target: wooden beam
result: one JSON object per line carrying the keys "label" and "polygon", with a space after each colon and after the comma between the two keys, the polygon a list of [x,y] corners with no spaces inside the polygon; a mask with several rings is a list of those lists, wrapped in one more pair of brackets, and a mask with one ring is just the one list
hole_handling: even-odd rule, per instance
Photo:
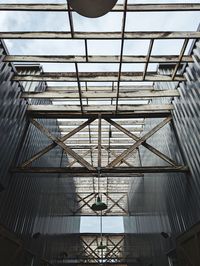
{"label": "wooden beam", "polygon": [[[82,56],[76,55],[78,56],[71,55],[65,56],[67,55],[6,55],[3,60],[5,62],[24,62],[29,63],[27,62],[36,63],[119,63],[120,58],[118,55],[112,56],[113,55],[105,56]],[[149,57],[149,63],[178,63],[179,61],[179,55],[155,55]],[[140,55],[131,56],[125,55],[123,57],[123,63],[146,63],[147,59],[146,60],[146,56]],[[192,56],[186,55],[182,57],[182,63],[191,63],[194,61],[193,60]]]}
{"label": "wooden beam", "polygon": [[[132,146],[130,145],[119,145],[119,142],[118,145],[102,145],[107,149],[109,148],[111,150],[120,150],[127,149]],[[96,144],[91,144],[87,145],[74,145],[72,146],[68,145],[71,149],[84,150],[91,148],[95,148],[96,146]]]}
{"label": "wooden beam", "polygon": [[[29,159],[22,164],[22,167],[26,167],[30,165],[32,162],[36,160],[42,156],[46,153],[53,149],[53,148],[57,146],[57,145],[55,142],[51,144],[46,147],[37,153]],[[87,126],[95,120],[96,119],[93,118],[89,119],[79,126],[64,136],[59,140],[64,141],[66,140],[81,130]]]}
{"label": "wooden beam", "polygon": [[[134,142],[131,139],[127,138],[120,139],[116,138],[112,139],[110,141],[111,144],[120,144],[118,145],[127,144],[131,144]],[[76,138],[78,139],[69,140],[67,141],[67,145],[82,144],[86,144],[88,142],[89,144],[89,139],[85,140],[87,139],[80,139]],[[106,139],[102,139],[102,143],[103,145],[107,145],[108,143],[108,138],[104,138]],[[91,139],[91,143],[96,144],[97,144],[98,139]],[[139,136],[139,135],[140,134],[136,135]]]}
{"label": "wooden beam", "polygon": [[92,249],[91,248],[83,239],[84,238],[81,239],[83,243],[91,252],[95,259],[101,260],[101,257]]}
{"label": "wooden beam", "polygon": [[[103,145],[102,147],[108,152],[109,152],[115,157],[119,156],[118,155],[117,153],[116,155],[116,152],[108,148]],[[127,166],[132,167],[134,166],[132,165],[124,159],[122,159],[122,162],[126,164]]]}
{"label": "wooden beam", "polygon": [[[177,166],[176,162],[164,154],[159,151],[155,148],[149,144],[145,142],[141,144],[159,157],[168,163],[173,166]],[[110,124],[114,126],[128,136],[134,140],[137,141],[139,140],[139,137],[138,137],[114,121],[110,119],[106,119],[106,121],[110,123]]]}
{"label": "wooden beam", "polygon": [[[139,132],[143,131],[143,127],[142,123],[141,125],[130,125],[130,126],[125,124],[125,125],[122,126],[133,132]],[[61,125],[63,126],[59,126],[59,131],[62,133],[69,133],[75,127],[71,126],[67,126]],[[122,135],[122,133],[117,129],[113,127],[111,127],[111,130],[113,137]],[[80,136],[88,136],[88,129],[86,128],[82,130],[80,131],[82,132],[78,132],[77,134],[78,138]],[[91,127],[91,135],[93,135],[93,137],[97,137],[98,128],[96,126],[92,126],[94,127]],[[109,128],[108,126],[104,126],[103,128],[102,126],[102,135],[107,136],[109,133]],[[56,129],[55,132],[58,132]],[[50,126],[49,128],[51,128]],[[53,130],[53,127],[52,128]]]}
{"label": "wooden beam", "polygon": [[[55,82],[76,82],[77,80],[76,73],[72,72],[54,72],[50,73],[43,73],[39,75],[19,75],[17,74],[13,76],[12,80],[15,81],[36,81],[40,82],[44,81]],[[91,82],[95,81],[102,82],[117,82],[118,78],[118,72],[80,72],[79,74],[79,78],[80,82]],[[176,76],[173,81],[171,75],[166,75],[158,74],[155,72],[148,72],[145,77],[145,81],[166,82],[166,81],[170,82],[175,81],[179,82],[184,81],[186,80],[184,76],[182,75],[176,75]],[[140,82],[144,81],[143,78],[143,72],[122,72],[120,78],[121,81],[126,82]]]}
{"label": "wooden beam", "polygon": [[[139,104],[137,105],[119,105],[118,110],[124,112],[132,111],[130,112],[140,111],[157,111],[155,112],[162,111],[168,111],[173,110],[173,105],[171,104],[162,104],[158,105],[154,104]],[[35,112],[35,111],[40,112],[75,112],[80,111],[80,106],[78,105],[29,105],[27,109],[30,113],[30,111]],[[84,105],[83,107],[84,111],[91,112],[103,112],[114,111],[115,109],[115,105],[88,105],[90,106]]]}
{"label": "wooden beam", "polygon": [[116,245],[105,254],[105,258],[109,258],[109,256],[112,252],[113,254],[113,252],[116,248],[117,247],[124,241],[124,235],[120,241],[116,243]]}
{"label": "wooden beam", "polygon": [[[117,139],[118,141],[119,146],[120,144],[121,143],[126,143],[127,140],[127,143],[132,143],[132,140],[129,138],[125,136],[121,135],[120,136],[112,137],[111,140],[112,140],[111,143],[117,143]],[[73,143],[75,144],[77,140],[77,145],[79,142],[80,141],[86,141],[85,145],[86,144],[87,144],[88,139],[89,141],[89,136],[86,136],[82,137],[76,137],[72,138],[65,142],[67,143],[70,144],[68,143]],[[102,143],[108,143],[108,139],[109,135],[102,137]],[[98,140],[98,137],[92,137],[91,139],[91,143],[95,142],[96,144]],[[135,133],[136,136],[140,136],[140,133]]]}
{"label": "wooden beam", "polygon": [[[133,92],[139,90],[150,90],[148,91],[154,90],[154,87],[150,85],[128,85],[126,86],[124,85],[120,87],[120,92]],[[91,92],[95,91],[102,92],[115,92],[118,90],[114,89],[113,90],[113,86],[82,86],[82,91],[85,92]],[[77,86],[47,86],[46,92],[54,91],[52,92],[57,91],[61,92],[62,91],[68,93],[66,92],[72,93],[77,92],[78,88]]]}
{"label": "wooden beam", "polygon": [[[103,154],[104,159],[103,157],[102,162],[102,164],[106,164],[107,162],[107,158],[105,157],[108,157],[108,154]],[[94,156],[93,154],[93,158],[96,162],[98,160],[98,156],[96,153]],[[88,155],[82,158],[85,158],[83,159],[90,161],[90,156]],[[121,154],[119,153],[118,152],[117,156],[111,156],[114,158],[118,156],[119,155]],[[135,153],[132,159],[132,160],[136,158],[136,157]],[[117,167],[120,167],[121,166],[123,162],[120,162],[120,165]],[[74,164],[78,167],[80,165],[77,163]],[[79,155],[82,156],[84,156],[80,153]],[[128,166],[130,166],[129,163]]]}
{"label": "wooden beam", "polygon": [[[127,125],[135,126],[140,125],[144,125],[144,120],[142,119],[118,119],[114,121],[116,122],[120,125],[126,126]],[[75,119],[59,120],[58,122],[61,127],[63,126],[68,127],[80,126],[81,124],[81,123],[85,122],[84,120],[80,118],[81,119]],[[98,126],[97,119],[90,124],[90,127],[94,129],[94,128],[98,128]],[[107,128],[109,127],[109,123],[103,120],[102,121],[102,128]],[[114,128],[116,127],[112,127],[112,130],[116,129]]]}
{"label": "wooden beam", "polygon": [[[84,150],[77,150],[77,154],[78,152],[81,156],[82,155],[86,152],[86,150],[82,151]],[[108,153],[106,149],[104,150],[103,148],[102,153],[102,155],[107,155]],[[114,156],[114,153],[113,156],[117,157],[118,153],[119,155],[121,151],[124,151],[122,150],[118,150],[120,151],[116,151]],[[96,156],[97,158],[98,154],[98,150],[97,149],[93,152],[94,156]],[[136,150],[134,154],[136,155],[137,154]],[[104,147],[104,146],[105,145],[101,146]],[[133,166],[134,165],[130,166],[133,167]],[[89,159],[89,154],[88,157]],[[85,158],[87,157],[86,155]]]}
{"label": "wooden beam", "polygon": [[[129,176],[128,174],[147,173],[155,173],[182,172],[186,172],[189,170],[187,166],[179,166],[175,167],[163,166],[150,166],[146,167],[142,166],[144,167],[122,167],[108,168],[102,167],[101,171],[103,175],[104,174],[109,174],[107,175],[113,174],[117,176],[119,176],[125,174]],[[20,173],[49,173],[47,174],[63,173],[70,174],[69,178],[72,174],[76,175],[81,174],[81,177],[88,176],[92,174],[97,174],[97,170],[89,170],[86,168],[80,167],[66,168],[68,167],[61,168],[63,167],[32,167],[28,168],[19,167],[12,169],[11,172]]]}
{"label": "wooden beam", "polygon": [[148,67],[149,61],[150,63],[150,58],[153,47],[154,41],[154,39],[151,39],[149,44],[148,53],[147,54],[146,61],[145,65],[142,79],[145,80],[146,75]]}
{"label": "wooden beam", "polygon": [[[126,127],[131,130],[134,131],[139,132],[143,130],[143,127],[144,123],[139,124],[134,124],[134,120],[131,125],[130,120],[130,122],[126,124],[125,123],[121,123],[122,126]],[[74,130],[75,125],[73,126],[74,125],[61,124],[63,125],[59,125],[59,129],[62,131],[70,132],[73,128]],[[102,131],[104,135],[109,134],[109,126],[105,124],[102,127]],[[91,133],[97,134],[95,133],[98,131],[98,127],[96,125],[92,125],[94,126],[91,126]],[[112,126],[111,128],[112,132],[112,134],[121,134],[121,132],[116,128]],[[77,136],[81,134],[86,135],[87,132],[88,134],[88,129],[86,128],[77,133]],[[54,129],[53,126],[52,129]],[[50,126],[49,128],[51,128]],[[79,124],[80,126],[80,123]]]}
{"label": "wooden beam", "polygon": [[[86,130],[83,130],[79,133],[77,133],[77,137],[79,138],[83,137],[83,138],[87,137],[88,139],[89,135],[88,137],[89,132],[88,129],[84,129]],[[134,127],[129,127],[128,129],[132,132],[137,134],[143,131],[143,128],[141,127],[136,128]],[[115,138],[119,137],[119,138],[123,136],[121,132],[116,130],[112,130],[112,136]],[[63,135],[69,132],[70,132],[71,128],[60,127],[59,132],[60,130],[61,135]],[[97,134],[98,130],[97,128],[92,128],[91,131],[91,138],[97,138]],[[108,128],[104,128],[103,130],[102,128],[102,137],[108,137],[109,135],[109,133]],[[73,137],[72,138],[73,140]]]}
{"label": "wooden beam", "polygon": [[[109,237],[107,238],[110,243],[114,246],[115,244]],[[121,249],[118,247],[116,247],[119,253],[120,251],[121,253]]]}
{"label": "wooden beam", "polygon": [[[112,138],[119,138],[117,137],[128,138],[122,134],[118,129],[113,129],[112,132]],[[140,128],[139,126],[137,127],[131,126],[127,128],[129,129],[133,132],[137,134],[142,132],[143,130],[142,125]],[[88,138],[89,137],[88,134],[89,133],[87,129],[84,132],[84,130],[79,133],[77,133],[77,138]],[[67,133],[72,129],[67,127],[62,126],[61,128],[60,126],[59,132],[60,132],[62,135]],[[95,140],[98,136],[97,131],[98,133],[98,129],[96,127],[91,129],[91,138],[95,138]],[[109,130],[106,126],[103,131],[102,129],[102,138],[110,137],[109,136]],[[58,131],[51,132],[55,133],[58,132]],[[75,138],[76,138],[76,137],[72,137],[72,139]]]}
{"label": "wooden beam", "polygon": [[[157,31],[145,32],[137,31],[135,32],[125,32],[124,39],[128,39],[132,40],[139,39],[139,40],[146,39],[200,39],[200,32],[194,31],[169,31],[161,32]],[[67,40],[68,39],[72,39],[71,32],[57,31],[11,31],[9,32],[0,32],[0,39],[63,39]],[[77,39],[82,40],[86,39],[93,40],[97,40],[104,39],[109,40],[114,39],[118,40],[121,39],[121,32],[74,32],[74,36],[73,39]]]}
{"label": "wooden beam", "polygon": [[[84,204],[77,209],[76,212],[76,213],[80,211],[83,207],[88,206],[90,208],[89,202],[90,203],[94,198],[95,200],[95,198],[97,194],[98,193],[94,193],[90,199],[88,200],[87,198],[87,201],[84,197],[83,199],[79,194],[76,194],[80,200],[78,201],[80,205],[80,203],[82,200]],[[95,211],[95,212],[97,215],[99,214]]]}
{"label": "wooden beam", "polygon": [[[198,3],[165,3],[163,4],[128,4],[127,7],[127,12],[147,12],[178,11],[200,11],[200,4]],[[34,4],[36,3],[18,4],[8,4],[4,3],[6,4],[0,4],[0,10],[3,11],[28,11],[35,12],[33,11],[54,12],[64,12],[68,11],[68,7],[67,4],[57,4],[41,3]],[[112,10],[109,12],[123,12],[123,4],[116,4]],[[74,12],[74,10],[71,11]]]}
{"label": "wooden beam", "polygon": [[[80,155],[84,158],[86,159],[86,154],[87,156],[90,152],[91,154],[91,151],[95,150],[97,146],[96,146],[92,148],[83,153],[84,154],[79,153],[79,155]],[[67,165],[67,167],[72,167],[77,161],[75,158],[72,162]],[[90,148],[89,146],[88,148]]]}
{"label": "wooden beam", "polygon": [[30,122],[44,134],[51,140],[62,148],[64,151],[75,159],[83,166],[89,169],[90,170],[94,170],[94,167],[90,164],[84,159],[71,149],[64,143],[62,142],[64,141],[54,136],[50,133],[48,129],[47,129],[42,125],[39,123],[34,119],[30,118]]}
{"label": "wooden beam", "polygon": [[[81,197],[81,199],[76,201],[79,203],[84,200],[85,200],[95,194],[93,191],[92,193],[91,193],[88,195],[84,197]],[[77,193],[80,195],[82,193]],[[75,194],[76,194],[76,193],[75,192]]]}
{"label": "wooden beam", "polygon": [[114,204],[106,210],[105,213],[109,213],[113,208],[114,206],[118,206],[124,213],[128,214],[127,210],[126,210],[121,206],[119,205],[119,201],[120,201],[127,195],[122,195],[117,201],[113,200],[108,194],[109,193],[103,193],[109,200],[110,198],[110,201]]}
{"label": "wooden beam", "polygon": [[179,57],[179,61],[176,65],[174,70],[172,74],[172,79],[174,80],[180,66],[182,59],[187,47],[189,41],[187,38],[184,42],[182,47],[181,50]]}
{"label": "wooden beam", "polygon": [[[86,245],[81,252],[81,256],[83,254],[85,257],[85,251],[87,253],[88,252],[89,253],[90,257],[91,255],[88,251],[87,249],[88,249]],[[97,241],[97,237],[95,237],[88,245],[90,246],[95,242]],[[95,249],[94,251],[96,251]],[[93,256],[94,255],[92,255],[92,256]],[[98,261],[97,262],[98,264]]]}
{"label": "wooden beam", "polygon": [[[180,96],[178,90],[157,90],[143,91],[139,90],[141,91],[123,92],[119,93],[119,97],[122,98],[147,98],[166,97],[176,97]],[[45,99],[64,99],[73,98],[77,99],[79,97],[79,93],[72,92],[64,92],[54,91],[48,92],[26,92],[22,93],[21,98]],[[116,98],[116,92],[101,92],[96,91],[92,92],[82,92],[82,98]]]}
{"label": "wooden beam", "polygon": [[[31,109],[33,110],[27,110],[27,114],[29,117],[38,118],[48,119],[57,118],[55,119],[64,118],[81,118],[96,117],[98,114],[98,112],[85,113],[77,112],[65,112],[67,111],[61,112],[62,111],[57,112],[53,111],[54,112],[48,111],[38,111]],[[111,111],[107,111],[105,112],[101,112],[103,118],[109,117],[110,118],[159,118],[163,118],[168,116],[172,114],[171,113],[170,111],[151,111],[153,112],[147,111],[141,111],[130,112],[132,111],[125,112],[121,112],[116,114]]]}
{"label": "wooden beam", "polygon": [[159,130],[164,126],[171,121],[172,117],[168,117],[165,119],[152,129],[142,137],[133,144],[130,148],[126,150],[120,155],[116,158],[110,163],[106,166],[109,168],[112,168],[118,164],[121,160],[126,158],[137,148],[143,143],[146,141]]}
{"label": "wooden beam", "polygon": [[[81,85],[79,77],[78,64],[76,63],[75,62],[76,76],[78,88],[79,99],[80,103],[81,111],[83,114],[83,110],[82,97]],[[72,21],[72,17],[70,15],[70,17]]]}

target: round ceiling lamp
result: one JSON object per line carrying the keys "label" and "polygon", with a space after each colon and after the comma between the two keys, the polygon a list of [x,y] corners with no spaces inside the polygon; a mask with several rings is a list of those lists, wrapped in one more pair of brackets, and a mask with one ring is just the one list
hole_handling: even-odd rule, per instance
{"label": "round ceiling lamp", "polygon": [[71,8],[78,13],[83,16],[91,18],[96,18],[104,15],[107,13],[114,7],[117,2],[117,0],[68,0],[68,2]]}

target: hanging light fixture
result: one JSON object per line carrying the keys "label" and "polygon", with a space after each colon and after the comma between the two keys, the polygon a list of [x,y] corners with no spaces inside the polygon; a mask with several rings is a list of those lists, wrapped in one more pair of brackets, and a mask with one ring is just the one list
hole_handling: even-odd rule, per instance
{"label": "hanging light fixture", "polygon": [[87,17],[92,18],[96,18],[104,15],[110,11],[114,6],[116,4],[117,0],[68,0],[68,2],[71,8],[81,15]]}
{"label": "hanging light fixture", "polygon": [[96,198],[96,201],[93,205],[92,203],[91,209],[94,211],[102,211],[107,209],[108,207],[106,203],[102,202],[102,200],[99,193],[100,193],[100,170],[98,170],[98,194]]}
{"label": "hanging light fixture", "polygon": [[102,250],[107,248],[107,246],[102,244],[104,243],[101,241],[99,246],[96,248]]}
{"label": "hanging light fixture", "polygon": [[107,205],[103,202],[102,201],[99,195],[98,195],[96,199],[96,201],[91,207],[92,210],[95,211],[102,211],[106,209],[107,209]]}
{"label": "hanging light fixture", "polygon": [[102,214],[101,212],[100,221],[100,245],[97,246],[97,249],[100,250],[101,250],[101,259],[103,263],[103,250],[108,248],[107,247],[107,246],[103,244],[103,223],[102,218],[103,220]]}
{"label": "hanging light fixture", "polygon": [[[96,201],[91,207],[92,210],[95,211],[102,211],[106,209],[107,209],[107,205],[103,202],[102,203],[102,198],[100,196],[100,185],[101,169],[101,137],[101,115],[99,115],[98,122],[98,165],[97,169],[98,173],[97,179],[98,185],[98,191]],[[107,0],[105,1],[109,1],[111,0]],[[95,0],[94,1],[95,3]]]}

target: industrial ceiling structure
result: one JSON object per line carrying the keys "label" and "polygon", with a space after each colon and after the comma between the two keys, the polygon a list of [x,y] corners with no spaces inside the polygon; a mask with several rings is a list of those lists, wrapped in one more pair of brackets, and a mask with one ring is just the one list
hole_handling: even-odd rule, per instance
{"label": "industrial ceiling structure", "polygon": [[[85,31],[77,31],[73,18],[75,11],[64,1],[60,3],[39,3],[35,1],[24,3],[0,3],[0,14],[4,12],[14,14],[45,13],[67,14],[68,18],[65,25],[71,30],[61,31],[43,30],[35,31],[31,29],[25,30],[16,30],[13,24],[13,30],[0,32],[0,38],[7,43],[17,40],[21,42],[46,40],[48,47],[48,41],[78,41],[83,54],[63,53],[55,50],[50,53],[36,54],[18,49],[14,54],[11,49],[3,55],[2,63],[13,65],[15,72],[11,78],[11,82],[17,82],[23,88],[19,98],[27,104],[26,114],[30,123],[29,127],[35,130],[48,140],[45,145],[38,146],[34,153],[19,162],[10,168],[11,174],[20,176],[31,174],[33,178],[42,175],[48,178],[55,175],[66,179],[65,188],[59,187],[52,199],[56,199],[56,204],[51,207],[52,216],[134,216],[137,206],[132,202],[134,191],[137,195],[137,185],[146,174],[189,174],[189,168],[186,162],[174,159],[154,145],[148,140],[157,135],[164,127],[173,125],[173,113],[174,109],[173,100],[180,97],[179,85],[187,81],[187,77],[182,70],[186,66],[193,63],[196,58],[187,52],[191,44],[200,38],[200,31],[126,31],[127,15],[132,16],[136,13],[157,13],[200,12],[200,3],[135,3],[126,1],[119,1],[110,12],[121,18],[121,31],[90,31],[85,26]],[[54,246],[54,236],[49,245],[53,247],[46,253],[46,258],[54,265],[65,265],[76,262],[85,264],[115,264],[126,265],[130,262],[134,265],[143,265],[139,258],[152,253],[148,247],[140,254],[145,245],[152,240],[148,234],[145,239],[129,234],[103,234],[90,234],[72,234],[65,244],[70,247],[66,253]],[[154,47],[160,42],[169,40],[179,41],[181,46],[177,54],[153,53]],[[102,45],[108,41],[118,42],[120,48],[118,54],[103,54],[96,54],[89,51],[92,45],[95,50],[95,44]],[[127,41],[144,41],[148,46],[146,53],[128,54],[124,50]],[[41,158],[57,148],[62,156],[60,167],[51,159],[51,164],[37,163]],[[102,211],[94,211],[91,207],[99,195],[108,207]],[[142,154],[145,150],[149,151],[150,156],[155,156],[160,163],[156,164],[143,160]],[[170,66],[171,73],[159,71],[159,66]],[[45,64],[51,64],[56,71],[45,71]],[[73,71],[62,71],[64,64],[71,65]],[[49,124],[45,125],[44,121],[52,121],[56,121],[56,126]],[[102,72],[95,68],[97,64],[104,66]],[[105,248],[99,249],[100,241]],[[44,202],[48,194],[45,192],[43,198]],[[155,121],[151,125],[149,128],[149,121]],[[133,238],[138,238],[136,245]],[[48,180],[46,188],[48,192]],[[154,241],[160,242],[159,238]]]}
{"label": "industrial ceiling structure", "polygon": [[[102,174],[115,174],[119,175],[149,172],[176,171],[186,171],[187,167],[177,163],[146,143],[149,138],[165,125],[171,121],[171,112],[173,108],[170,102],[171,98],[179,96],[179,92],[175,90],[158,90],[154,88],[153,82],[181,82],[187,79],[178,73],[179,66],[193,61],[192,57],[184,55],[189,40],[199,38],[199,32],[125,32],[126,16],[128,12],[143,12],[182,11],[199,10],[199,4],[129,4],[125,3],[116,5],[112,12],[123,12],[122,32],[77,32],[73,25],[72,11],[66,4],[0,4],[1,10],[28,11],[41,11],[50,12],[59,11],[68,12],[70,28],[70,32],[30,32],[1,32],[1,39],[52,39],[57,40],[62,39],[69,40],[73,39],[83,40],[85,44],[85,55],[81,56],[49,55],[6,55],[3,62],[32,63],[68,63],[75,64],[76,73],[57,72],[49,73],[44,72],[39,74],[18,73],[12,79],[13,81],[28,82],[45,82],[48,88],[43,92],[24,92],[21,97],[27,99],[49,99],[52,104],[34,104],[30,103],[27,110],[31,123],[56,144],[48,147],[22,164],[16,171],[76,173],[83,175],[97,174],[98,168]],[[32,168],[28,167],[35,160],[56,146],[60,146],[69,157],[69,166],[59,169]],[[93,56],[88,53],[87,43],[91,40],[121,40],[121,50],[119,55],[111,56]],[[134,159],[141,144],[168,163],[166,167],[155,167],[151,165],[144,167],[134,165]],[[178,55],[151,55],[153,44],[158,40],[166,40],[179,39],[183,40],[183,45]],[[124,40],[149,40],[149,46],[147,55],[123,56]],[[117,63],[120,71],[114,72],[79,72],[78,63]],[[57,139],[37,122],[35,118],[58,118],[61,138]],[[148,63],[171,63],[175,64],[173,75],[162,75],[148,70]],[[142,134],[145,118],[156,118],[160,116],[164,120],[146,134]],[[144,72],[122,72],[122,63],[144,63]],[[167,104],[156,105],[152,103],[152,99],[160,97],[170,99]],[[48,86],[49,82],[65,82],[66,86]],[[152,85],[133,85],[138,82],[152,82]],[[96,82],[99,86],[91,86],[91,82]],[[68,82],[73,82],[75,86],[68,86]],[[101,82],[107,83],[107,86],[101,86]],[[120,85],[126,82],[131,85]]]}

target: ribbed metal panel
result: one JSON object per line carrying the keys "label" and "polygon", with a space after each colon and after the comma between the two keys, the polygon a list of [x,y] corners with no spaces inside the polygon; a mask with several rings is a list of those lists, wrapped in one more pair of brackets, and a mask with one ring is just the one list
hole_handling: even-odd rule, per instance
{"label": "ribbed metal panel", "polygon": [[[65,212],[64,203],[68,204],[68,200],[66,194],[69,189],[67,180],[57,175],[53,175],[49,176],[40,174],[36,175],[26,174],[10,174],[9,169],[15,165],[19,165],[47,145],[52,142],[30,124],[26,116],[26,111],[27,105],[26,101],[20,99],[20,94],[22,90],[31,91],[42,91],[46,88],[45,83],[26,83],[20,84],[15,82],[11,82],[11,78],[14,73],[15,69],[11,64],[6,64],[1,61],[6,53],[6,49],[2,42],[0,45],[0,116],[0,130],[1,134],[0,143],[1,148],[0,153],[1,158],[0,165],[0,183],[4,189],[0,194],[0,223],[4,224],[12,231],[25,241],[26,245],[33,253],[37,254],[34,266],[39,264],[39,258],[49,254],[48,248],[48,234],[65,234],[74,232],[78,233],[80,225],[80,218],[69,218],[65,216]],[[33,166],[53,166],[67,165],[67,156],[64,157],[61,149],[57,147],[33,163]],[[54,135],[60,136],[57,121],[56,119],[40,119],[39,122],[54,133]],[[21,67],[17,66],[18,72],[30,72],[38,73],[43,70],[38,66],[31,66]],[[35,240],[30,236],[39,231],[42,235],[41,239]],[[56,197],[61,191],[63,195],[63,201],[61,205],[57,200]],[[34,104],[42,103],[47,105],[49,102],[45,100],[34,100]],[[75,190],[73,183],[73,178],[71,178],[70,192],[74,194]],[[58,213],[60,217],[57,217]]]}
{"label": "ribbed metal panel", "polygon": [[[133,196],[130,205],[134,206],[136,217],[124,218],[125,224],[125,232],[132,233],[136,233],[144,237],[141,233],[145,231],[153,232],[153,230],[156,226],[159,244],[162,248],[149,256],[149,261],[155,265],[168,265],[167,258],[164,254],[171,248],[173,248],[176,236],[190,227],[199,220],[200,214],[200,183],[199,179],[200,173],[199,161],[200,155],[200,147],[199,143],[200,137],[200,117],[199,113],[200,109],[200,95],[199,91],[200,81],[200,42],[197,42],[192,52],[194,63],[187,66],[184,70],[184,74],[187,79],[186,83],[181,83],[178,89],[180,93],[180,97],[174,99],[156,99],[151,103],[168,103],[172,101],[174,106],[173,117],[173,123],[164,127],[147,141],[148,143],[178,162],[184,163],[190,167],[191,174],[187,175],[178,173],[154,174],[145,174],[144,178],[133,184],[132,188]],[[144,148],[140,148],[140,151],[143,165],[166,165],[166,163]],[[178,83],[156,83],[154,89],[175,89]],[[161,121],[160,119],[147,119],[144,133],[148,131]],[[172,73],[172,66],[160,66],[158,72],[168,74]],[[160,234],[162,231],[167,232],[171,235],[170,240],[163,239]],[[152,251],[157,249],[158,241],[154,241],[153,238],[150,244]],[[150,221],[151,214],[154,222]],[[144,246],[148,243],[144,241]],[[143,216],[142,222],[140,216]],[[131,244],[128,241],[127,245]]]}
{"label": "ribbed metal panel", "polygon": [[199,143],[200,137],[200,94],[199,90],[200,82],[200,42],[197,41],[192,52],[194,63],[187,66],[184,74],[187,80],[185,83],[181,83],[179,87],[180,97],[179,99],[175,99],[173,103],[175,109],[173,113],[173,118],[175,131],[179,140],[180,146],[185,162],[189,166],[191,174],[185,180],[179,180],[173,179],[171,182],[169,192],[171,191],[170,196],[174,202],[173,209],[168,205],[169,218],[175,234],[179,233],[189,228],[199,220],[200,214],[200,199],[199,195],[200,191],[200,182],[199,178],[200,174],[200,147]]}
{"label": "ribbed metal panel", "polygon": [[27,105],[25,101],[20,100],[19,98],[22,88],[18,83],[12,83],[11,79],[14,73],[13,65],[7,63],[3,63],[2,60],[6,53],[2,42],[0,40],[0,148],[1,146],[0,153],[0,183],[3,187],[7,187],[10,179],[9,168],[13,160],[22,135],[23,134],[23,130],[26,124],[25,114]]}

